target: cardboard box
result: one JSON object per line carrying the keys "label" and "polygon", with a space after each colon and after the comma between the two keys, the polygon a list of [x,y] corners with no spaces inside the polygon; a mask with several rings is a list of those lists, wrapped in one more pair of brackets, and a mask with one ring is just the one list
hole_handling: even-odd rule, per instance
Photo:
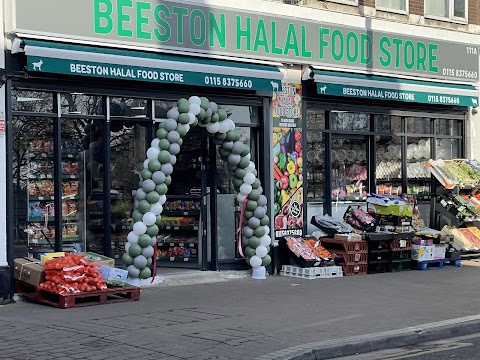
{"label": "cardboard box", "polygon": [[40,253],[39,256],[39,260],[43,262],[44,263],[49,260],[60,257],[64,257],[65,256],[65,252],[53,252],[51,253]]}
{"label": "cardboard box", "polygon": [[434,260],[434,254],[435,248],[433,245],[429,246],[426,246],[412,245],[412,260],[421,261],[422,261]]}
{"label": "cardboard box", "polygon": [[370,204],[374,204],[383,206],[398,205],[406,205],[407,201],[403,198],[398,196],[390,195],[385,195],[368,193],[366,201]]}
{"label": "cardboard box", "polygon": [[445,244],[435,244],[434,247],[434,259],[436,260],[445,259],[446,252],[447,248],[447,245]]}
{"label": "cardboard box", "polygon": [[391,215],[401,217],[412,217],[413,213],[413,205],[409,204],[393,205],[387,205],[387,206],[370,203],[368,203],[368,211],[380,215],[384,215],[388,216]]}
{"label": "cardboard box", "polygon": [[433,244],[433,239],[423,239],[415,238],[413,242],[414,245],[423,246],[432,246]]}
{"label": "cardboard box", "polygon": [[126,284],[128,275],[128,271],[116,268],[110,267],[105,265],[101,265],[99,270],[100,274],[104,280],[105,280],[106,284],[116,286],[123,286]]}
{"label": "cardboard box", "polygon": [[38,287],[41,283],[45,281],[44,264],[36,259],[30,258],[24,257],[26,258],[20,258],[14,259],[14,278],[36,287]]}
{"label": "cardboard box", "polygon": [[[360,241],[362,240],[362,236],[359,234],[351,233],[347,233],[349,234],[335,234],[334,237],[335,240],[339,240],[354,241]],[[320,240],[321,242],[321,239]]]}
{"label": "cardboard box", "polygon": [[105,265],[113,268],[115,265],[115,260],[111,258],[98,254],[90,252],[80,252],[74,254],[85,257],[88,261],[95,264],[99,266],[101,265]]}

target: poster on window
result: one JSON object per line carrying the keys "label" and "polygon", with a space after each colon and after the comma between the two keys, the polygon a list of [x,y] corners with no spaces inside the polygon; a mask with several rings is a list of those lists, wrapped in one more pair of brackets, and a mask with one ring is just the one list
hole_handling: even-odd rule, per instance
{"label": "poster on window", "polygon": [[273,92],[273,130],[274,180],[274,213],[275,237],[279,238],[288,235],[303,235],[303,165],[302,142],[302,113],[301,109],[302,91],[301,84],[283,83],[281,91]]}

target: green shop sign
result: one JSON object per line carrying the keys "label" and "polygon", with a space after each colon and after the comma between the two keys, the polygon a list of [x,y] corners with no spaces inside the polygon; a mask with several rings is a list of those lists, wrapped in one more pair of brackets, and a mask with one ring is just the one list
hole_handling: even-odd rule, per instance
{"label": "green shop sign", "polygon": [[[92,41],[154,49],[186,50],[206,54],[216,54],[291,63],[328,66],[340,69],[389,74],[410,75],[448,81],[479,82],[479,49],[476,44],[462,43],[404,35],[296,18],[277,17],[267,14],[218,6],[208,6],[203,3],[159,0],[44,0],[40,1],[16,0],[15,31],[19,33],[56,36],[60,38]],[[57,21],[65,18],[65,14],[75,14],[66,21]]]}

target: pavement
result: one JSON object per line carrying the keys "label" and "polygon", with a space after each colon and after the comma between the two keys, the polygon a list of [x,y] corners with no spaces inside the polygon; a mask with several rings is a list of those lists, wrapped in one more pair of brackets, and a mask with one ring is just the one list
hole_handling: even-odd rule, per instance
{"label": "pavement", "polygon": [[[480,268],[476,262],[470,262],[466,267],[312,280],[272,276],[264,280],[254,280],[241,275],[229,274],[220,281],[180,286],[168,286],[175,283],[166,281],[161,285],[142,288],[141,301],[65,309],[59,309],[22,301],[15,304],[0,306],[0,356],[1,360],[110,359],[167,359],[184,360],[287,359],[292,360],[321,359],[413,344],[445,337],[459,336],[480,331]],[[183,279],[179,285],[188,283]]]}

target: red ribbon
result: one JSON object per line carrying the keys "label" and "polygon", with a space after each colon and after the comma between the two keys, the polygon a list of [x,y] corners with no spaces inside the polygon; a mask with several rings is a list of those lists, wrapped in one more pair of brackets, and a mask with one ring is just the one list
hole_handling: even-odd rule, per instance
{"label": "red ribbon", "polygon": [[244,214],[246,208],[247,200],[248,202],[248,197],[245,197],[245,198],[242,205],[240,217],[239,226],[237,231],[238,245],[238,251],[241,257],[245,257],[243,253],[242,246],[242,226]]}
{"label": "red ribbon", "polygon": [[156,264],[157,258],[157,253],[158,247],[157,242],[154,247],[153,265],[153,272],[152,276],[151,285],[154,281],[156,276],[157,268]]}

